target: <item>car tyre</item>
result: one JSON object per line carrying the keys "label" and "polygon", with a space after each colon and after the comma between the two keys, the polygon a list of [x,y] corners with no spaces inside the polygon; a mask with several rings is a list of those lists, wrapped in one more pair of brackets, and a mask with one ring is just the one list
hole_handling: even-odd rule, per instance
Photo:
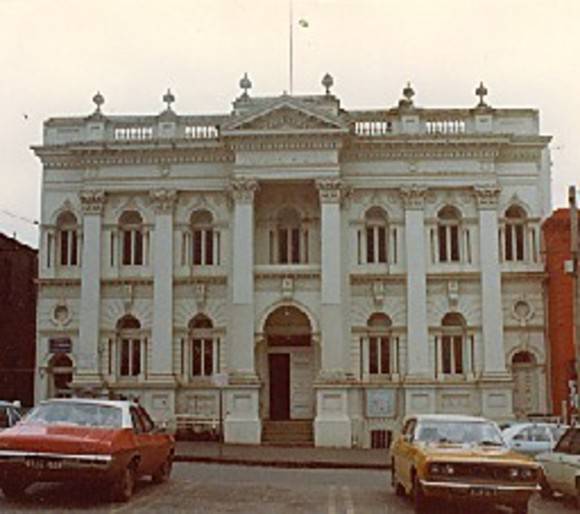
{"label": "car tyre", "polygon": [[173,456],[169,455],[161,465],[155,472],[152,476],[152,482],[158,484],[163,483],[169,480],[171,474],[173,462]]}
{"label": "car tyre", "polygon": [[553,496],[553,490],[551,487],[544,474],[542,474],[540,480],[540,494],[543,498],[547,499],[551,499]]}
{"label": "car tyre", "polygon": [[414,508],[415,514],[426,514],[431,511],[427,499],[424,494],[423,489],[417,476],[415,474],[413,481],[413,494]]}
{"label": "car tyre", "polygon": [[25,482],[14,481],[12,482],[6,482],[0,485],[2,491],[7,499],[14,500],[19,499],[23,497],[28,486]]}
{"label": "car tyre", "polygon": [[132,496],[135,490],[136,478],[136,466],[134,462],[132,462],[122,471],[117,480],[113,485],[112,497],[115,502],[127,502]]}

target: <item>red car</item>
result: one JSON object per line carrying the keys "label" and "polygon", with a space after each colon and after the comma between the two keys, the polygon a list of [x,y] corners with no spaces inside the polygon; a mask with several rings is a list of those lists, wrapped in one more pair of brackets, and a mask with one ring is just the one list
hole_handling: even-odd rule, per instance
{"label": "red car", "polygon": [[86,399],[56,399],[43,402],[33,409],[27,417],[15,426],[0,433],[0,487],[7,498],[15,498],[23,495],[27,487],[35,482],[100,481],[108,487],[114,500],[127,501],[132,496],[137,478],[148,474],[156,484],[168,480],[171,472],[175,446],[174,438],[162,429],[158,429],[143,407],[133,402]]}

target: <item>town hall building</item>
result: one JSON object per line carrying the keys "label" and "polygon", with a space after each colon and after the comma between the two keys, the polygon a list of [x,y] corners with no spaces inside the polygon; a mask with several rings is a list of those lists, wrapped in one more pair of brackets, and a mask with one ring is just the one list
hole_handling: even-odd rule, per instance
{"label": "town hall building", "polygon": [[94,95],[95,111],[88,116],[51,118],[45,122],[43,144],[33,148],[43,167],[38,316],[36,400],[86,391],[138,398],[158,420],[180,417],[223,418],[226,442],[259,443],[277,421],[310,425],[316,446],[370,447],[399,429],[404,416],[413,413],[468,413],[503,420],[549,410],[548,346],[545,336],[544,279],[540,223],[551,212],[549,136],[540,135],[538,111],[530,109],[503,109],[487,105],[483,83],[472,108],[435,109],[416,106],[410,84],[397,104],[370,110],[347,110],[332,92],[332,76],[324,76],[322,95],[253,96],[247,75],[240,81],[241,93],[230,112],[220,115],[186,115],[176,112],[174,96],[168,91],[160,115],[107,115],[102,94]]}

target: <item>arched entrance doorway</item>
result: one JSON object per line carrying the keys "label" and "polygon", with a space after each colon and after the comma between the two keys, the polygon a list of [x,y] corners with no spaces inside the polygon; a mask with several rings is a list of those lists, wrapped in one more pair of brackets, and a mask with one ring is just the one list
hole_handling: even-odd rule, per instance
{"label": "arched entrance doorway", "polygon": [[48,386],[48,398],[66,398],[70,397],[72,392],[70,387],[73,377],[73,364],[69,356],[64,353],[57,353],[49,361],[47,369],[49,375]]}
{"label": "arched entrance doorway", "polygon": [[513,400],[514,408],[514,414],[519,418],[524,418],[529,414],[538,412],[539,408],[539,370],[535,356],[531,353],[527,351],[519,351],[512,358],[512,371],[514,382],[514,396]]}
{"label": "arched entrance doorway", "polygon": [[314,355],[312,347],[312,329],[308,317],[298,308],[291,306],[282,306],[271,313],[266,320],[264,330],[268,358],[267,363],[268,368],[267,377],[267,412],[270,420],[312,419],[314,415],[314,395],[312,386],[314,374]]}

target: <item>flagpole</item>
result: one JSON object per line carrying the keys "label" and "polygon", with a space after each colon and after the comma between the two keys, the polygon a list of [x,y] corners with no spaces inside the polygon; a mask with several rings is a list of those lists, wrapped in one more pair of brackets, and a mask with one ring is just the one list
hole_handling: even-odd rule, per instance
{"label": "flagpole", "polygon": [[291,96],[293,92],[293,0],[289,0],[289,90]]}

